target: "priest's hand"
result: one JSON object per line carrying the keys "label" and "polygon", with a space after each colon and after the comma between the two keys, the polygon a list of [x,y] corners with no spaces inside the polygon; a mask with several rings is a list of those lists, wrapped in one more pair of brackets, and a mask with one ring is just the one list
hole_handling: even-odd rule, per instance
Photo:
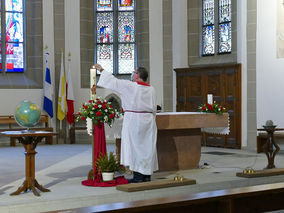
{"label": "priest's hand", "polygon": [[91,89],[92,93],[92,94],[96,94],[96,85],[94,84]]}
{"label": "priest's hand", "polygon": [[95,68],[101,72],[104,70],[100,64],[95,64]]}

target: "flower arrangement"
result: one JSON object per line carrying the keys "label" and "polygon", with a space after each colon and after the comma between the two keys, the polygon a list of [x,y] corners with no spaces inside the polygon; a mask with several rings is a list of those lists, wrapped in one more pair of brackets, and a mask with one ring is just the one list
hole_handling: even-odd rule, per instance
{"label": "flower arrangement", "polygon": [[220,114],[220,115],[224,113],[225,111],[226,113],[226,111],[225,107],[222,106],[218,104],[214,101],[214,103],[213,104],[205,103],[207,104],[202,104],[202,105],[198,107],[198,110],[201,112],[213,113]]}
{"label": "flower arrangement", "polygon": [[122,111],[117,110],[112,107],[111,102],[107,102],[104,98],[99,97],[94,100],[90,100],[86,103],[83,103],[82,106],[79,111],[77,116],[76,121],[79,121],[79,119],[84,120],[86,120],[86,118],[90,118],[94,123],[96,126],[99,122],[103,123],[107,123],[111,128],[114,120],[118,118],[122,115]]}

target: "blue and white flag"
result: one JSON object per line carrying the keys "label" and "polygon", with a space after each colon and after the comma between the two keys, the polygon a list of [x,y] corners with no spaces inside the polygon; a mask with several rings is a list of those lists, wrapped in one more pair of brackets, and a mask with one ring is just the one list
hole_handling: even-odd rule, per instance
{"label": "blue and white flag", "polygon": [[48,64],[48,57],[49,53],[47,53],[45,54],[46,64],[45,81],[44,82],[44,101],[43,108],[48,114],[52,119],[53,117],[53,103],[52,99],[53,89],[51,82],[51,77],[50,70]]}

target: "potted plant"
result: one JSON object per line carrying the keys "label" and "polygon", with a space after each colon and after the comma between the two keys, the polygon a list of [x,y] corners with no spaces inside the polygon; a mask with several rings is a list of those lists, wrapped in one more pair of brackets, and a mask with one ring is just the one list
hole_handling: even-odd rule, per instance
{"label": "potted plant", "polygon": [[109,155],[100,153],[100,157],[96,160],[96,163],[97,167],[102,175],[103,181],[112,181],[114,176],[114,172],[117,171],[121,171],[122,169],[119,162],[116,158],[116,156],[112,153],[114,152],[110,152]]}

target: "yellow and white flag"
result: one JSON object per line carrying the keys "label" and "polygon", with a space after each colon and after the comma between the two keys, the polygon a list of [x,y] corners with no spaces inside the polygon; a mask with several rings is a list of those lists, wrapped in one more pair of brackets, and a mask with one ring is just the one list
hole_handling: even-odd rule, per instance
{"label": "yellow and white flag", "polygon": [[57,116],[58,120],[62,121],[65,118],[67,105],[66,100],[66,81],[64,68],[63,59],[63,52],[62,50],[61,57],[61,66],[60,75],[59,90],[58,99]]}

